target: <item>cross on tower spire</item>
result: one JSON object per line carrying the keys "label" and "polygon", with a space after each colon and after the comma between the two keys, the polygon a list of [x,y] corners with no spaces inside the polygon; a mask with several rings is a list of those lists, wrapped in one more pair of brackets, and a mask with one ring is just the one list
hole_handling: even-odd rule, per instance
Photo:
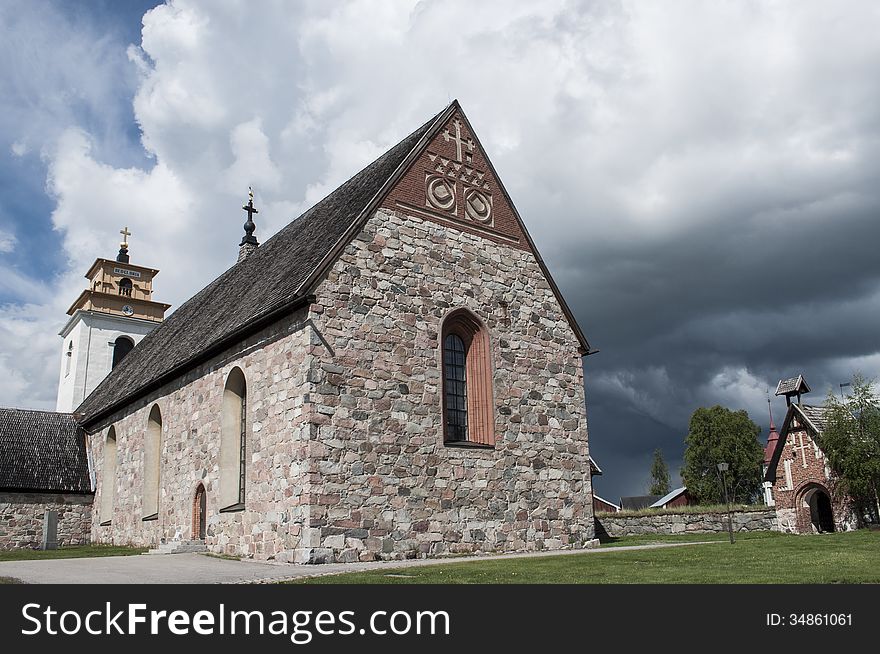
{"label": "cross on tower spire", "polygon": [[246,258],[257,249],[259,244],[253,233],[256,227],[253,221],[253,215],[260,212],[254,206],[254,196],[252,188],[249,186],[248,203],[241,208],[249,215],[244,225],[245,234],[240,244],[238,260],[239,262]]}
{"label": "cross on tower spire", "polygon": [[129,263],[128,244],[127,238],[131,235],[126,225],[119,233],[123,235],[123,240],[120,244],[120,249],[118,254],[116,260],[122,263]]}
{"label": "cross on tower spire", "polygon": [[248,216],[246,223],[244,225],[245,234],[240,245],[250,244],[255,246],[259,244],[253,234],[256,226],[253,220],[253,215],[260,212],[254,207],[254,195],[251,187],[249,187],[249,199],[247,204],[242,207],[245,212],[247,212]]}

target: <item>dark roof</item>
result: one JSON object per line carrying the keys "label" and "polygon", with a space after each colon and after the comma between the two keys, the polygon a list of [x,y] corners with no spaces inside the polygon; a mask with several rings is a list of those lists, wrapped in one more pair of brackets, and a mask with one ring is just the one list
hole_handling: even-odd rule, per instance
{"label": "dark roof", "polygon": [[[137,345],[77,408],[86,429],[92,429],[103,418],[137,398],[158,388],[306,302],[320,277],[391,187],[437,131],[460,106],[456,100],[449,106],[292,222],[182,305]],[[580,343],[584,355],[593,353],[565,300],[561,295],[514,207],[514,212],[538,262]],[[507,194],[499,179],[499,187]]]}
{"label": "dark roof", "polygon": [[261,245],[250,256],[233,266],[181,306],[160,325],[143,339],[121,363],[117,365],[77,409],[87,426],[127,401],[177,376],[200,360],[212,355],[215,346],[233,343],[243,337],[241,331],[304,297],[304,285],[407,157],[446,109],[407,137]]}
{"label": "dark roof", "polygon": [[623,511],[634,510],[638,510],[650,507],[654,503],[662,497],[659,495],[646,495],[642,496],[620,497],[620,506]]}
{"label": "dark roof", "polygon": [[785,395],[810,393],[810,389],[802,375],[798,375],[797,377],[779,380],[775,396]]}
{"label": "dark roof", "polygon": [[85,433],[71,414],[18,409],[0,408],[0,490],[92,493],[85,443]]}

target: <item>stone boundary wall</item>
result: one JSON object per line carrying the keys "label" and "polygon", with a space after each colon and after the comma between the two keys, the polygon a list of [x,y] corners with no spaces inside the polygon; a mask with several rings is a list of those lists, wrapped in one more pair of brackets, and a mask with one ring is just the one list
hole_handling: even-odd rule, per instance
{"label": "stone boundary wall", "polygon": [[[601,514],[596,517],[596,533],[601,538],[607,536],[616,537],[653,534],[702,533],[726,532],[728,525],[726,513],[666,513],[653,515],[623,516],[619,517],[614,514]],[[769,508],[765,510],[747,511],[733,511],[733,527],[736,532],[779,530],[775,508]]]}
{"label": "stone boundary wall", "polygon": [[58,511],[58,524],[57,541],[59,547],[90,544],[91,519],[93,494],[60,494],[46,493],[0,492],[0,550],[40,548],[42,542],[43,520],[46,511],[53,510]]}

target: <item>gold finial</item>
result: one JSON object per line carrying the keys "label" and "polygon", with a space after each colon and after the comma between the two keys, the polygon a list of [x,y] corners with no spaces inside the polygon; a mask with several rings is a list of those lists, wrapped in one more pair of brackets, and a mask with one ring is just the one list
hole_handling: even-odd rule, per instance
{"label": "gold finial", "polygon": [[127,241],[127,237],[131,235],[131,232],[129,232],[127,226],[118,232],[123,235],[123,241],[124,242],[120,243],[120,247],[127,248],[128,244]]}

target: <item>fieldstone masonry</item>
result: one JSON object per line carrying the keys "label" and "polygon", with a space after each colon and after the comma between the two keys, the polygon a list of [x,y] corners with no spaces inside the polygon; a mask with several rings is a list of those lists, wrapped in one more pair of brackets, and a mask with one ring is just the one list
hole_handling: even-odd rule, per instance
{"label": "fieldstone masonry", "polygon": [[[583,546],[594,538],[582,369],[577,340],[533,255],[456,229],[388,210],[379,210],[347,248],[319,288],[311,316],[333,351],[320,345],[312,348],[315,410],[311,421],[317,426],[315,482],[324,490],[312,508],[311,558],[348,561],[492,551],[533,550]],[[493,369],[496,445],[490,449],[443,446],[441,395],[442,390],[439,333],[442,319],[451,310],[466,307],[483,321],[490,334]]]}
{"label": "fieldstone masonry", "polygon": [[42,542],[44,514],[48,511],[56,511],[58,515],[57,528],[57,542],[59,547],[85,545],[89,544],[93,495],[89,494],[17,493],[4,492],[0,494],[0,550],[17,549],[21,548],[34,549],[39,548]]}
{"label": "fieldstone masonry", "polygon": [[[670,513],[668,514],[632,516],[618,516],[614,514],[602,514],[596,517],[597,531],[601,534],[616,537],[651,534],[704,533],[726,532],[728,528],[728,517],[726,513]],[[733,527],[736,532],[780,530],[774,508],[769,508],[764,510],[752,511],[733,511]]]}
{"label": "fieldstone masonry", "polygon": [[[310,328],[306,323],[306,311],[300,311],[251,337],[183,377],[113,417],[89,440],[98,480],[95,507],[101,507],[103,471],[103,446],[110,424],[116,429],[118,459],[116,497],[110,526],[101,524],[105,520],[96,509],[91,528],[94,541],[155,547],[176,538],[191,539],[194,495],[200,481],[207,492],[207,547],[214,552],[265,559],[290,560],[292,545],[298,542],[307,513],[310,435],[306,359]],[[235,365],[242,369],[248,383],[247,446],[247,499],[244,511],[220,513],[219,487],[220,411],[225,381]],[[143,522],[142,495],[144,484],[144,438],[152,405],[159,405],[162,417],[159,514],[157,520]]]}
{"label": "fieldstone masonry", "polygon": [[[192,538],[192,501],[200,480],[207,491],[207,547],[214,552],[295,562],[358,561],[476,552],[571,548],[589,545],[594,537],[583,379],[579,344],[533,254],[423,219],[381,208],[343,252],[317,288],[315,303],[266,329],[108,419],[90,440],[98,487],[95,506],[100,506],[103,443],[110,425],[116,429],[118,460],[115,507],[109,527],[95,511],[91,531],[94,541],[153,546],[175,537]],[[492,355],[496,445],[487,449],[443,445],[439,333],[442,317],[460,306],[471,310],[488,328]],[[247,491],[244,511],[218,513],[220,410],[225,381],[234,366],[241,368],[247,381]],[[148,417],[155,403],[162,413],[159,519],[142,521],[143,446]]]}

